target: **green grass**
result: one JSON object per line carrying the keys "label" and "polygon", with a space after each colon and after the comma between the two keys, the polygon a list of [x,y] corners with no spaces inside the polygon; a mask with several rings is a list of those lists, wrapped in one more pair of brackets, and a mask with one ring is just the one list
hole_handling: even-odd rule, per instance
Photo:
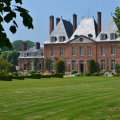
{"label": "green grass", "polygon": [[58,78],[45,78],[38,80],[27,79],[23,80],[4,81],[0,81],[0,120],[120,120],[120,78],[118,77],[73,77],[69,78],[62,78],[64,79]]}

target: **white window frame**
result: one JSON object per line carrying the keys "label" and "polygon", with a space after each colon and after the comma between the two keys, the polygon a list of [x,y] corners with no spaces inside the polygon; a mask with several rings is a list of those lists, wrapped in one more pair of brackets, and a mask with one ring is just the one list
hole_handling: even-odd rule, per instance
{"label": "white window frame", "polygon": [[65,36],[59,36],[59,42],[64,42],[66,40]]}
{"label": "white window frame", "polygon": [[71,71],[76,70],[76,61],[74,59],[71,63]]}
{"label": "white window frame", "polygon": [[53,47],[51,47],[51,56],[55,56],[55,48]]}
{"label": "white window frame", "polygon": [[111,55],[115,55],[115,46],[113,44],[111,47]]}
{"label": "white window frame", "polygon": [[106,40],[106,34],[100,34],[100,40]]}
{"label": "white window frame", "polygon": [[91,56],[91,46],[87,46],[87,56]]}
{"label": "white window frame", "polygon": [[105,56],[105,46],[101,46],[101,55],[104,56]]}
{"label": "white window frame", "polygon": [[79,49],[79,55],[82,56],[83,56],[84,52],[83,46],[80,46]]}
{"label": "white window frame", "polygon": [[59,47],[59,56],[63,56],[63,47]]}
{"label": "white window frame", "polygon": [[101,69],[102,71],[105,70],[105,60],[101,60]]}
{"label": "white window frame", "polygon": [[115,60],[111,60],[111,64],[110,62],[111,66],[111,70],[114,71],[115,71]]}
{"label": "white window frame", "polygon": [[55,71],[55,61],[51,61],[51,71]]}
{"label": "white window frame", "polygon": [[57,41],[57,37],[53,36],[51,36],[50,39],[51,42],[56,42]]}
{"label": "white window frame", "polygon": [[76,54],[76,47],[74,45],[72,48],[72,56],[75,56]]}
{"label": "white window frame", "polygon": [[111,33],[110,36],[110,40],[115,40],[116,38],[116,34],[115,33]]}
{"label": "white window frame", "polygon": [[31,61],[31,70],[34,70],[34,63],[35,62]]}

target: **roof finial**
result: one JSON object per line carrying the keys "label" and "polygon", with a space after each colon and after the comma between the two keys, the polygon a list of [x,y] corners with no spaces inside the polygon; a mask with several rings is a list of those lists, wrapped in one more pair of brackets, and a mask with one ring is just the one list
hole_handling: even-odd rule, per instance
{"label": "roof finial", "polygon": [[81,18],[84,19],[84,17]]}
{"label": "roof finial", "polygon": [[69,20],[70,22],[70,19]]}
{"label": "roof finial", "polygon": [[62,20],[62,15],[61,18]]}
{"label": "roof finial", "polygon": [[89,17],[89,5],[88,7],[88,19]]}
{"label": "roof finial", "polygon": [[94,19],[94,16],[93,17]]}
{"label": "roof finial", "polygon": [[113,13],[111,11],[111,17]]}

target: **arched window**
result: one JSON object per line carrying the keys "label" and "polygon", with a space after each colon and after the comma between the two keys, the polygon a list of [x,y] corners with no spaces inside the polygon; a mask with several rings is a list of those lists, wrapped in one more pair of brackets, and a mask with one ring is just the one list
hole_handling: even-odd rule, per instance
{"label": "arched window", "polygon": [[76,70],[76,61],[73,60],[71,63],[71,70]]}
{"label": "arched window", "polygon": [[105,70],[105,60],[101,60],[101,70]]}
{"label": "arched window", "polygon": [[116,34],[115,33],[111,33],[110,36],[110,40],[115,40],[116,38]]}

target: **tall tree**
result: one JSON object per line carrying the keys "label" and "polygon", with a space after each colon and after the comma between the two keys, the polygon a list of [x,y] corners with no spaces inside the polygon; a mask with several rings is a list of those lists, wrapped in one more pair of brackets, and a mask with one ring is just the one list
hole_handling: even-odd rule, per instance
{"label": "tall tree", "polygon": [[[27,26],[29,30],[30,29],[32,28],[33,30],[33,21],[32,17],[28,14],[29,11],[19,6],[13,5],[11,5],[11,1],[14,1],[12,0],[0,0],[0,48],[3,48],[5,46],[10,49],[12,48],[12,44],[10,42],[9,38],[7,38],[7,35],[5,31],[4,30],[2,23],[6,22],[7,23],[11,22],[12,20],[13,24],[9,27],[11,28],[9,28],[12,33],[15,34],[17,30],[18,26],[15,20],[14,20],[16,17],[16,12],[19,12],[21,17],[23,18],[23,24],[26,28]],[[15,0],[16,5],[18,3],[22,4],[22,0]],[[14,7],[12,10],[12,6]],[[4,14],[5,13],[7,14]]]}
{"label": "tall tree", "polygon": [[120,37],[120,7],[116,7],[115,13],[114,13],[116,17],[117,18],[114,18],[115,23],[116,22],[118,30],[116,32],[118,33],[117,36]]}

